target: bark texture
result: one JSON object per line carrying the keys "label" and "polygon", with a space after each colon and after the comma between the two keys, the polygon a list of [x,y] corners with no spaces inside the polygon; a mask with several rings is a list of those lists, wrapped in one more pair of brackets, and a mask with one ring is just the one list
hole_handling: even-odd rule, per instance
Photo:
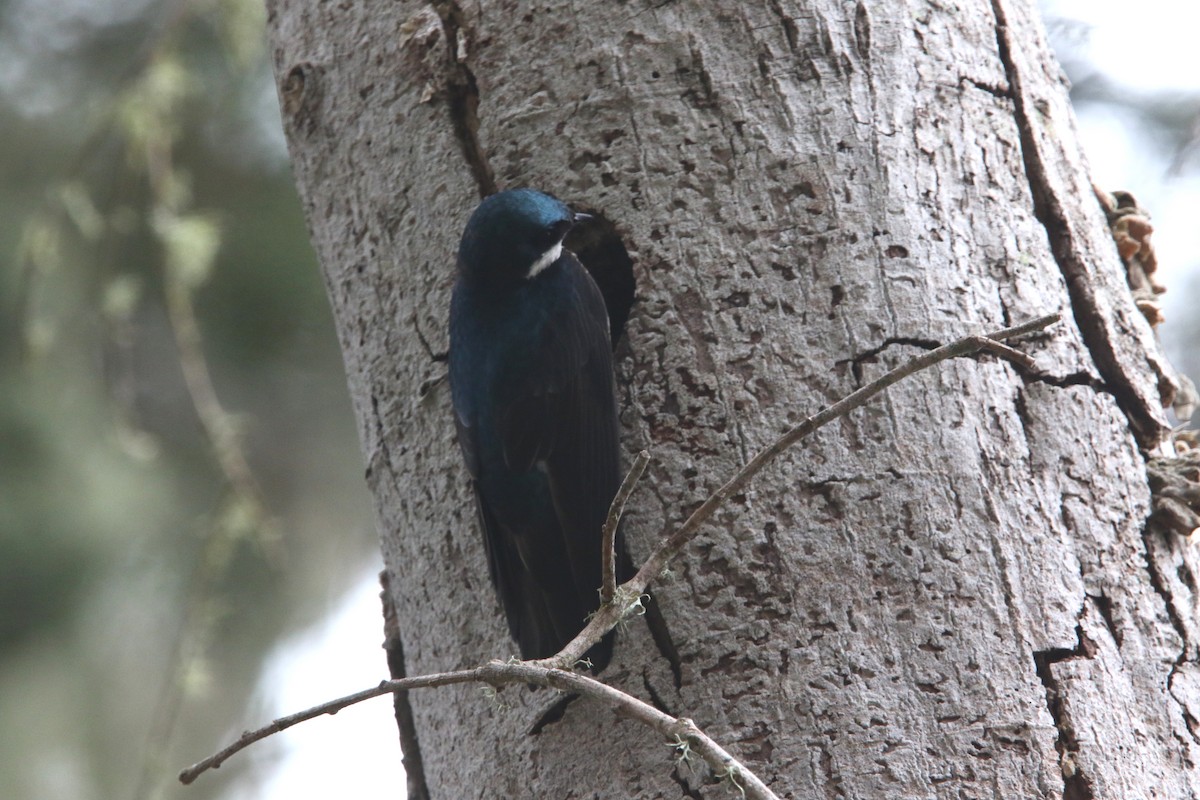
{"label": "bark texture", "polygon": [[[1195,555],[1181,543],[1144,530],[1150,503],[1143,454],[1160,446],[1171,374],[1131,298],[1078,149],[1063,81],[1029,3],[1018,0],[697,3],[623,2],[342,3],[270,0],[270,35],[296,177],[338,324],[408,673],[451,669],[514,653],[491,590],[439,364],[457,236],[473,204],[496,187],[537,186],[611,222],[633,259],[638,294],[617,356],[626,452],[649,447],[655,460],[627,512],[627,535],[636,557],[778,432],[919,348],[1062,309],[1069,321],[1027,346],[1051,378],[1030,379],[991,359],[957,362],[904,383],[767,472],[684,555],[657,593],[679,649],[681,684],[639,623],[621,635],[606,680],[696,721],[789,798],[1176,798],[1196,796],[1199,690]],[[410,695],[428,798],[724,797],[652,735],[581,701],[564,707],[552,692],[451,687]]]}

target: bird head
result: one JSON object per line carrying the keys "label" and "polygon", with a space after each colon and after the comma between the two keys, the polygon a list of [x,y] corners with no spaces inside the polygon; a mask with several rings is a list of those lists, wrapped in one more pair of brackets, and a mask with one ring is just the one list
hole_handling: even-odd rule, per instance
{"label": "bird head", "polygon": [[458,268],[466,277],[488,283],[511,284],[532,278],[551,265],[561,256],[563,239],[576,222],[589,218],[586,214],[575,213],[563,202],[547,194],[531,189],[514,189],[491,195],[481,202],[468,221],[461,240],[458,255]]}

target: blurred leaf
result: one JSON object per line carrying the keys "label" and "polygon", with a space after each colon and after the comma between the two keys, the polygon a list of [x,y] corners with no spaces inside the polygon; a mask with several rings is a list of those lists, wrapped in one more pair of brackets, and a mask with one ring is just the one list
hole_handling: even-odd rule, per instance
{"label": "blurred leaf", "polygon": [[71,220],[84,238],[89,241],[95,241],[103,233],[105,225],[104,217],[98,210],[90,197],[86,187],[78,181],[72,181],[62,186],[59,195],[64,209]]}
{"label": "blurred leaf", "polygon": [[211,695],[214,684],[211,665],[208,659],[201,656],[197,656],[187,661],[180,677],[181,681],[181,688],[185,696],[191,698],[203,698]]}
{"label": "blurred leaf", "polygon": [[30,218],[25,224],[18,248],[18,261],[28,263],[38,270],[51,271],[60,265],[62,256],[62,227],[49,213],[39,213]]}
{"label": "blurred leaf", "polygon": [[158,439],[150,433],[137,429],[126,423],[118,422],[114,431],[115,440],[122,453],[135,461],[145,463],[152,462],[158,459],[161,453],[161,447]]}
{"label": "blurred leaf", "polygon": [[164,257],[169,279],[191,290],[203,285],[210,277],[222,239],[220,225],[215,215],[196,213],[179,216],[167,211],[159,211],[154,215],[153,228],[164,248]]}
{"label": "blurred leaf", "polygon": [[191,75],[178,59],[172,56],[160,56],[153,61],[140,78],[124,95],[119,106],[117,116],[119,125],[126,137],[129,152],[136,155],[154,149],[176,138],[183,104],[197,87]]}
{"label": "blurred leaf", "polygon": [[113,321],[124,321],[130,318],[142,298],[143,290],[143,282],[137,277],[132,275],[124,274],[116,277],[105,285],[101,305],[102,309],[106,317]]}

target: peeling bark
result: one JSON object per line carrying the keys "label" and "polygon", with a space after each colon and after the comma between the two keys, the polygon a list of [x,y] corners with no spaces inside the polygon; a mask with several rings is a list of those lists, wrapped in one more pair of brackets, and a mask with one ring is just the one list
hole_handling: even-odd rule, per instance
{"label": "peeling bark", "polygon": [[[1093,265],[1111,251],[1110,236],[1095,225],[1095,211],[1079,202],[1090,183],[1080,163],[1073,171],[1060,168],[1071,163],[1071,155],[1056,137],[1056,126],[1073,128],[1073,119],[1064,94],[1047,92],[1044,86],[1027,90],[1027,74],[1036,66],[1021,59],[1014,47],[1014,27],[1009,24],[1005,0],[992,0],[997,23],[997,49],[1012,91],[1014,117],[1020,136],[1022,154],[1035,214],[1046,230],[1052,252],[1066,282],[1076,322],[1093,361],[1144,447],[1155,449],[1169,428],[1162,409],[1170,404],[1178,387],[1174,384],[1173,371],[1162,367],[1162,358],[1146,326],[1130,326],[1128,304],[1112,302],[1111,296],[1123,294],[1112,283],[1112,272],[1097,270]],[[1028,35],[1031,23],[1027,19],[1013,23],[1019,35]]]}
{"label": "peeling bark", "polygon": [[[337,320],[409,674],[463,667],[513,652],[489,584],[436,355],[445,351],[445,320],[456,240],[472,205],[495,188],[535,185],[605,218],[603,253],[628,253],[637,287],[617,356],[625,450],[650,449],[655,459],[626,513],[627,536],[636,558],[778,432],[911,354],[970,333],[1061,310],[1071,320],[1028,344],[1041,373],[1026,376],[990,359],[954,363],[901,384],[756,479],[685,552],[656,593],[678,647],[678,681],[641,624],[622,632],[606,681],[698,722],[786,797],[924,797],[1175,798],[1196,796],[1200,709],[1196,556],[1183,539],[1146,524],[1151,511],[1145,457],[1160,450],[1173,375],[1131,295],[1080,154],[1064,86],[1029,4],[1015,0],[970,0],[951,8],[925,2],[597,3],[460,2],[353,4],[271,0],[270,35],[294,170]],[[495,699],[463,685],[409,696],[429,797],[711,797],[727,791],[672,759],[664,743],[581,700],[567,703],[551,692],[508,689]]]}

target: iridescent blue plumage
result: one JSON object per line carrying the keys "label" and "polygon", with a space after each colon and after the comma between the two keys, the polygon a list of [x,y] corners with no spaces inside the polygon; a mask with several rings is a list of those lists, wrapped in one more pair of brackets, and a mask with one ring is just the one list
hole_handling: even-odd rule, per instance
{"label": "iridescent blue plumage", "polygon": [[[533,190],[521,189],[496,194],[483,201],[470,218],[461,240],[450,318],[450,381],[460,444],[473,483],[493,582],[514,637],[524,658],[552,656],[578,632],[598,603],[601,528],[620,480],[618,432],[607,313],[600,293],[592,279],[561,241],[578,216],[557,199]],[[588,654],[599,669],[609,660],[611,636]]]}

